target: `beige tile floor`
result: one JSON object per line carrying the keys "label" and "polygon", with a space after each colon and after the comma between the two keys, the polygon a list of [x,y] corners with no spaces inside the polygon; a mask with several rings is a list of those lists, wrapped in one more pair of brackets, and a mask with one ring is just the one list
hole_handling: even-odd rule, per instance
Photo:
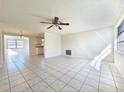
{"label": "beige tile floor", "polygon": [[29,92],[33,91],[38,92],[54,92],[58,91],[69,92],[79,92],[79,91],[83,92],[90,91],[94,92],[101,91],[105,92],[124,91],[124,79],[118,71],[116,67],[112,63],[102,62],[99,71],[92,67],[90,65],[91,60],[86,60],[79,58],[60,57],[56,57],[48,59],[44,59],[44,58],[40,56],[28,57],[24,57],[19,55],[19,56],[14,57],[10,57],[6,58],[4,66],[1,70],[0,68],[0,91],[13,91],[20,92],[18,91],[25,92]]}

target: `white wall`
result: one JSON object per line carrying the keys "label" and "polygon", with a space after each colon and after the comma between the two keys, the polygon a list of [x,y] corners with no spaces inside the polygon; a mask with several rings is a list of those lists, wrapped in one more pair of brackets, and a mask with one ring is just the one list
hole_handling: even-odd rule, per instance
{"label": "white wall", "polygon": [[114,32],[115,33],[114,38],[114,46],[115,44],[114,51],[114,59],[116,67],[118,68],[120,72],[123,76],[124,78],[124,54],[123,54],[118,51],[117,50],[117,28],[120,24],[124,18],[124,13],[123,15],[120,19],[120,21],[119,19],[115,27]]}
{"label": "white wall", "polygon": [[45,55],[45,58],[47,58],[61,55],[61,36],[57,34],[53,33],[45,33],[45,38],[44,36],[45,40],[45,48],[44,46],[45,50],[44,48]]}
{"label": "white wall", "polygon": [[0,32],[0,69],[3,65],[4,59],[3,52],[4,54],[3,45],[4,47],[3,42],[3,34],[4,33]]}
{"label": "white wall", "polygon": [[119,69],[120,73],[124,76],[124,54],[123,54],[116,52],[115,53],[115,64],[118,69]]}
{"label": "white wall", "polygon": [[[112,44],[113,47],[113,27],[109,27],[109,28],[94,30],[96,31],[83,32],[66,35],[63,35],[62,38],[62,54],[65,55],[65,50],[72,50],[72,57],[80,57],[86,59],[92,59],[100,54],[102,50],[103,51],[109,44]],[[109,55],[110,56],[104,59],[108,61],[113,61],[113,52]],[[112,49],[113,51],[113,48]]]}
{"label": "white wall", "polygon": [[2,49],[1,46],[2,46],[1,42],[2,44],[1,39],[2,41],[2,33],[0,31],[0,67],[2,67],[2,61],[1,60],[2,56],[1,58],[2,51],[1,53]]}

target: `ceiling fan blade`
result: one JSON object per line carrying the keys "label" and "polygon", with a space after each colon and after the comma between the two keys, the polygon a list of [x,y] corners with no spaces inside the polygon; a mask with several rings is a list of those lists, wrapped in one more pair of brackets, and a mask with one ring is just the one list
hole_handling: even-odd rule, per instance
{"label": "ceiling fan blade", "polygon": [[34,14],[30,13],[29,15],[33,17],[34,17],[47,20],[48,21],[52,21],[51,17],[48,17],[42,16],[39,14],[35,15],[37,14]]}
{"label": "ceiling fan blade", "polygon": [[69,23],[59,23],[59,25],[69,25]]}
{"label": "ceiling fan blade", "polygon": [[58,25],[58,29],[61,30],[63,29]]}
{"label": "ceiling fan blade", "polygon": [[48,29],[49,29],[55,25],[52,25],[47,28]]}
{"label": "ceiling fan blade", "polygon": [[51,24],[53,23],[47,22],[39,22],[42,23],[47,24]]}

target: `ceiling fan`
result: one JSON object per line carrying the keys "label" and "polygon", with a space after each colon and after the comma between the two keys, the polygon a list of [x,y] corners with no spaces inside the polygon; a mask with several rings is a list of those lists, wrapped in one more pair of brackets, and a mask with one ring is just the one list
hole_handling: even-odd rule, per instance
{"label": "ceiling fan", "polygon": [[68,23],[64,23],[59,20],[59,17],[53,17],[55,18],[51,21],[53,22],[42,22],[42,21],[39,23],[49,24],[53,24],[50,26],[46,28],[49,29],[54,26],[58,27],[59,30],[61,30],[63,29],[59,26],[62,25],[68,26],[70,24]]}

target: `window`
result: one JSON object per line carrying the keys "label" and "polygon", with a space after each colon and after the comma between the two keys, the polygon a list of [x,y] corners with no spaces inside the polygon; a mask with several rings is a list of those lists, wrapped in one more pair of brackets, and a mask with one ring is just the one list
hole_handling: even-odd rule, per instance
{"label": "window", "polygon": [[7,48],[10,49],[20,48],[24,48],[24,40],[16,39],[8,39],[7,42]]}
{"label": "window", "polygon": [[11,40],[13,39],[7,41],[7,43],[8,49],[12,49],[16,48],[16,40]]}
{"label": "window", "polygon": [[24,41],[22,40],[17,40],[17,48],[23,48],[24,46]]}

